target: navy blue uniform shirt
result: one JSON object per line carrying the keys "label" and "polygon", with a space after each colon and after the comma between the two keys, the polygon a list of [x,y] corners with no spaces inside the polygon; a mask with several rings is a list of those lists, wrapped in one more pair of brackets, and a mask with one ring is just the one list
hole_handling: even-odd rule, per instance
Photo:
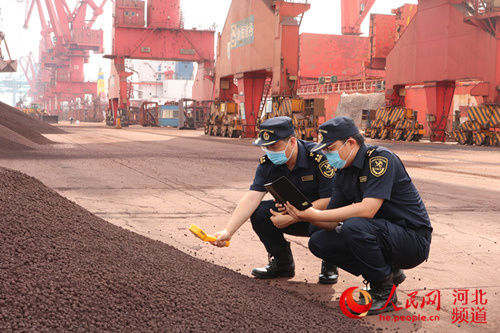
{"label": "navy blue uniform shirt", "polygon": [[360,202],[365,198],[377,198],[385,200],[374,218],[380,218],[410,229],[425,229],[432,231],[429,217],[424,204],[417,190],[411,180],[399,158],[386,148],[374,146],[369,147],[363,144],[349,167],[337,171],[334,181],[331,200],[327,209],[337,208]]}
{"label": "navy blue uniform shirt", "polygon": [[327,159],[320,153],[311,153],[310,150],[315,147],[315,143],[297,140],[298,155],[296,163],[293,169],[289,170],[286,164],[282,165],[275,165],[265,156],[261,157],[260,164],[257,169],[253,183],[250,187],[250,190],[262,192],[267,192],[264,185],[274,181],[283,176],[287,177],[308,199],[312,202],[321,198],[329,198],[332,191],[332,183],[334,176],[334,171],[328,163]]}

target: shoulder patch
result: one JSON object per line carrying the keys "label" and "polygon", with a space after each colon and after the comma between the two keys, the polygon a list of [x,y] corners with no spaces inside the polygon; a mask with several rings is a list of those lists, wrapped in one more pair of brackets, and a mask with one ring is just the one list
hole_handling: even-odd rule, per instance
{"label": "shoulder patch", "polygon": [[378,177],[384,175],[388,167],[388,160],[386,157],[380,156],[375,156],[370,158],[369,163],[370,171],[373,176]]}
{"label": "shoulder patch", "polygon": [[335,171],[329,163],[328,160],[324,160],[323,162],[319,163],[319,168],[322,175],[327,178],[331,179],[335,175]]}
{"label": "shoulder patch", "polygon": [[260,164],[264,164],[269,160],[267,156],[268,155],[266,155],[262,156],[259,160]]}

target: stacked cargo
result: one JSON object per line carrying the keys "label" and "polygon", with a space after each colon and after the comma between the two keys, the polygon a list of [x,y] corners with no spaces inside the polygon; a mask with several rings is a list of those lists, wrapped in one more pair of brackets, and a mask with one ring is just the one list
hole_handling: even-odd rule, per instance
{"label": "stacked cargo", "polygon": [[452,133],[452,137],[460,144],[464,145],[466,144],[485,145],[492,146],[499,145],[500,141],[500,107],[497,105],[484,105],[479,107],[470,107],[468,110],[468,120],[460,124],[457,123]]}
{"label": "stacked cargo", "polygon": [[205,126],[205,133],[214,136],[219,136],[230,137],[232,138],[241,136],[243,127],[241,118],[239,114],[238,105],[234,102],[219,102],[212,104],[212,109],[209,118]]}
{"label": "stacked cargo", "polygon": [[425,133],[423,127],[424,126],[417,121],[417,112],[412,109],[403,107],[383,107],[376,110],[375,120],[365,131],[365,136],[375,139],[388,139],[400,141],[419,141]]}
{"label": "stacked cargo", "polygon": [[272,110],[270,113],[266,113],[263,119],[266,119],[279,116],[286,116],[291,117],[295,128],[297,138],[302,139],[313,139],[319,124],[318,123],[318,118],[325,115],[324,99],[318,98],[314,99],[288,98],[278,97],[274,97],[272,104]]}

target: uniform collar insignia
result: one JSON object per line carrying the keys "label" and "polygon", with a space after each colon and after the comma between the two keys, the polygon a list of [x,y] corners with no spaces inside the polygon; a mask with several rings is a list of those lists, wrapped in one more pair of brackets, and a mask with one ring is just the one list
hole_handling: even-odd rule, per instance
{"label": "uniform collar insignia", "polygon": [[361,145],[351,165],[359,169],[362,169],[363,167],[366,156],[365,157],[367,150],[368,152],[368,147],[364,144],[362,145]]}

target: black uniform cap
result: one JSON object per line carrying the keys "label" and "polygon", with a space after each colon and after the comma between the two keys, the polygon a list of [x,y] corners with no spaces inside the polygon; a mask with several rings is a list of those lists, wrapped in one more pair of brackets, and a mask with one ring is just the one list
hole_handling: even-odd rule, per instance
{"label": "black uniform cap", "polygon": [[263,146],[267,146],[271,145],[280,140],[285,139],[295,134],[293,123],[291,118],[284,116],[275,117],[265,120],[260,126],[258,138],[253,142],[254,145]]}
{"label": "black uniform cap", "polygon": [[334,141],[343,140],[353,136],[359,133],[359,131],[353,120],[351,118],[344,116],[340,116],[329,120],[319,126],[318,137],[318,144],[310,151],[317,151],[331,145]]}

